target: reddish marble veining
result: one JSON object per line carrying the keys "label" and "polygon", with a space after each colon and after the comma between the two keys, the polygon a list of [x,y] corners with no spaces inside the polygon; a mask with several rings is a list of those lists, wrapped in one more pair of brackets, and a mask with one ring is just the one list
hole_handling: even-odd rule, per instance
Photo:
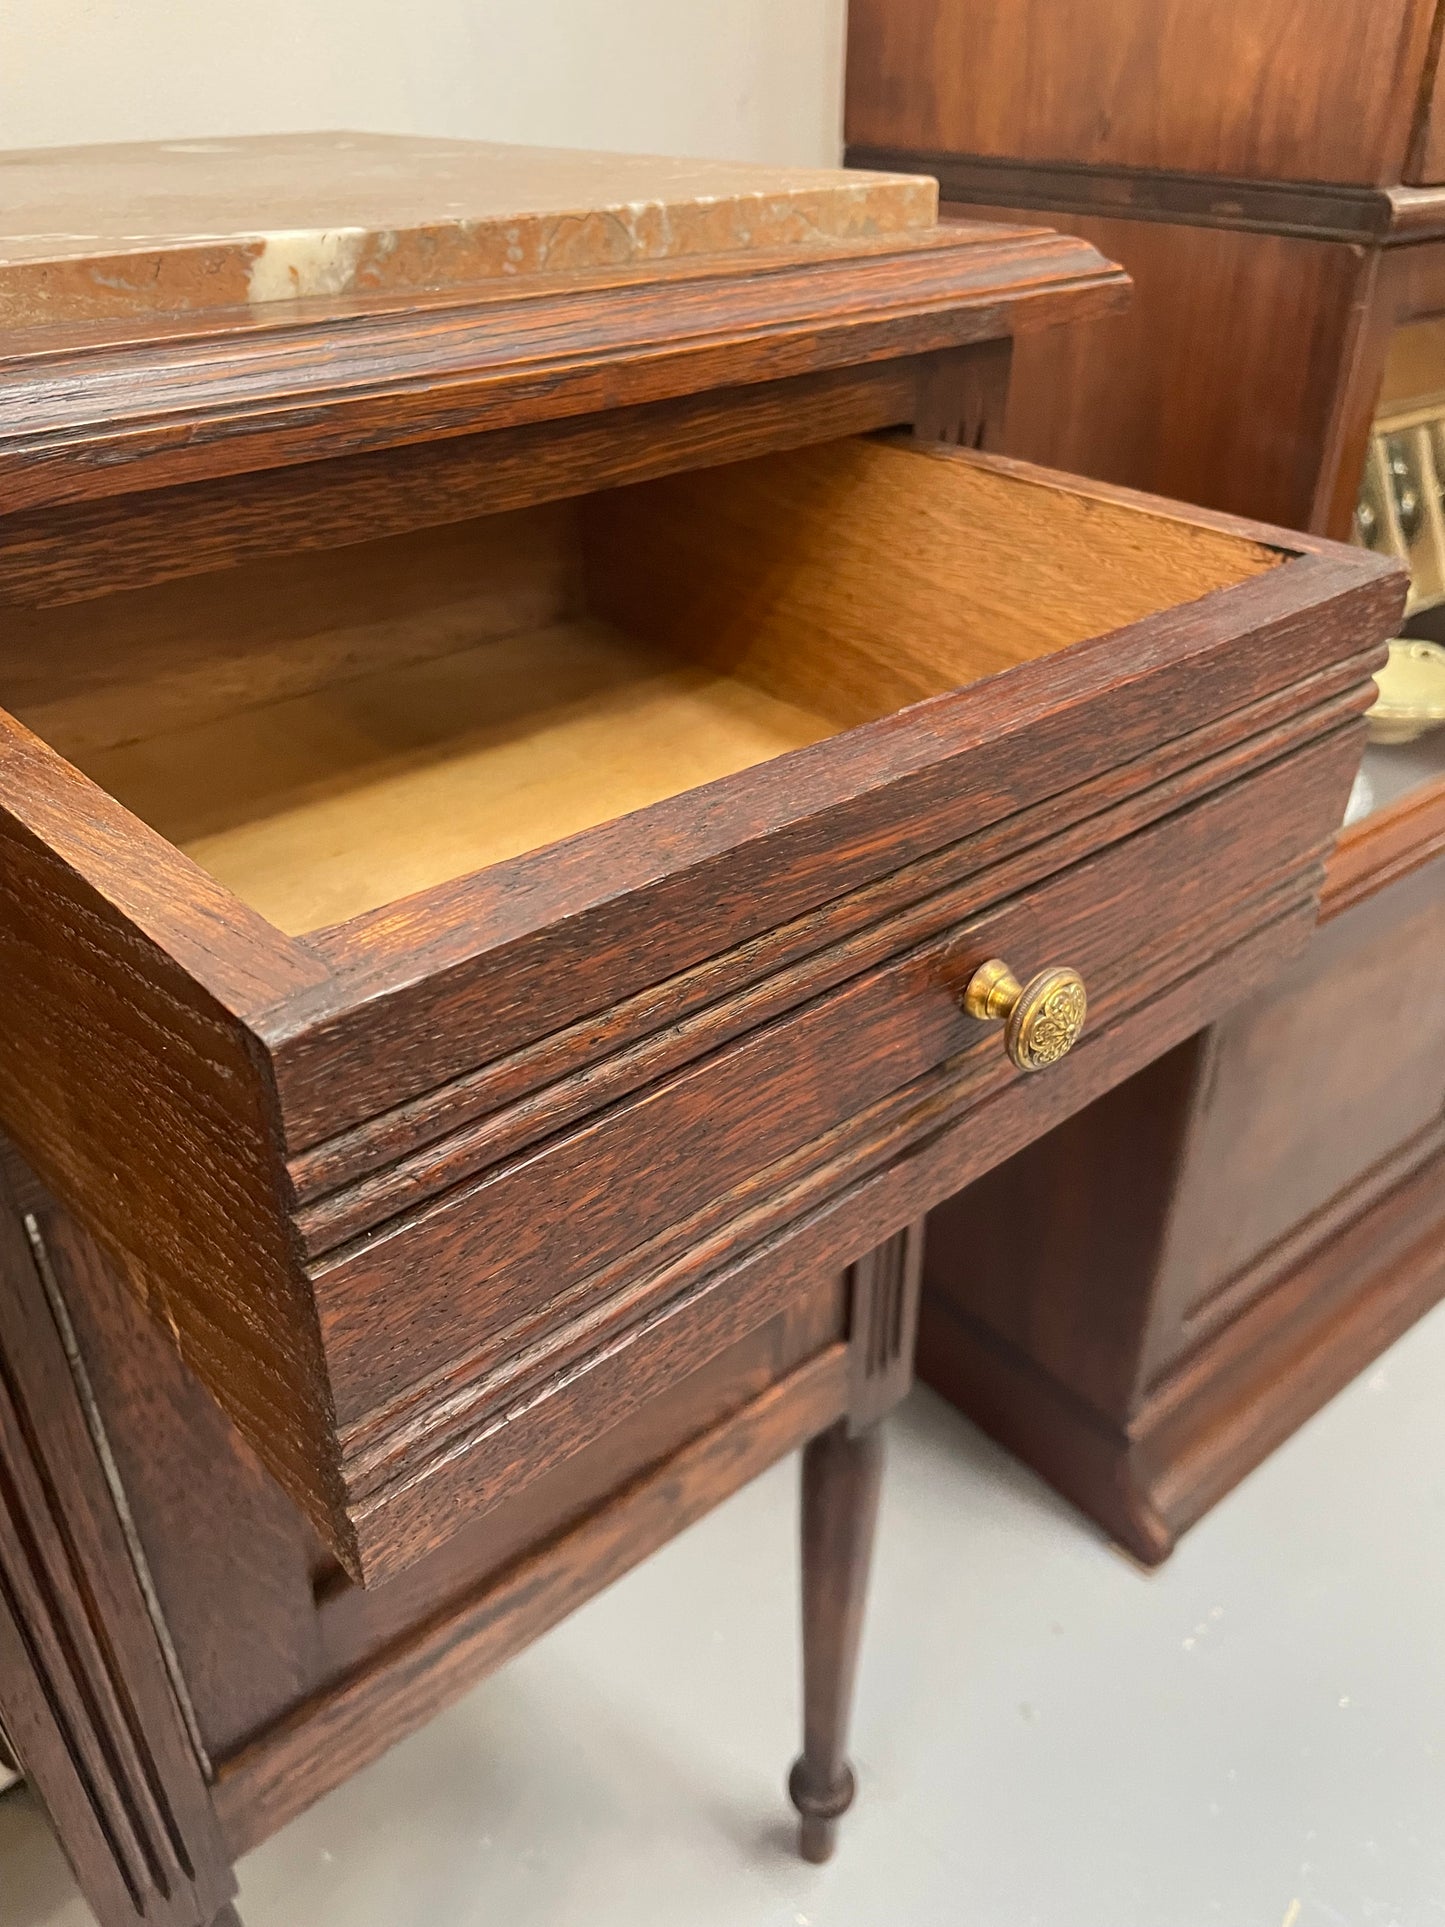
{"label": "reddish marble veining", "polygon": [[930,226],[936,218],[937,184],[920,177],[662,158],[350,133],[321,133],[0,152],[0,325],[198,313],[314,296],[439,292],[506,277],[743,250],[865,240]]}

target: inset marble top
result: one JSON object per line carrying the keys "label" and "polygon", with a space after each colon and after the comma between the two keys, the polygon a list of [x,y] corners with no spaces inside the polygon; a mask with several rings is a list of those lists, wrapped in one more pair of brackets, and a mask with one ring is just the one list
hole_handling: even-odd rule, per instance
{"label": "inset marble top", "polygon": [[0,325],[205,313],[301,298],[443,292],[507,277],[667,260],[689,255],[845,243],[930,227],[936,218],[937,184],[916,176],[625,155],[404,136],[328,132],[0,152]]}

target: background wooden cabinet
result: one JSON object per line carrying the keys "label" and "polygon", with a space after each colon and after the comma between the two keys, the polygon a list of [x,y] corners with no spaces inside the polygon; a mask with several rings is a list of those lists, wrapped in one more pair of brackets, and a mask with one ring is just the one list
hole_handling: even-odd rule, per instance
{"label": "background wooden cabinet", "polygon": [[[850,162],[926,168],[940,179],[946,212],[967,219],[1038,218],[1084,235],[1131,271],[1136,297],[1128,313],[1019,342],[1004,446],[1033,460],[1308,529],[1351,537],[1377,419],[1445,419],[1445,187],[1440,80],[1445,10],[1419,3],[1108,0],[1084,8],[997,7],[984,0],[851,0],[847,124]],[[1186,1525],[1445,1289],[1441,1234],[1445,1064],[1445,756],[1426,749],[1373,752],[1373,807],[1342,834],[1329,860],[1322,929],[1290,974],[936,1213],[930,1221],[919,1369],[1148,1560],[1163,1557]],[[1373,532],[1416,570],[1412,632],[1437,632],[1445,583],[1429,534],[1439,503],[1426,499],[1421,535],[1407,542],[1392,509]]]}
{"label": "background wooden cabinet", "polygon": [[1072,166],[1178,170],[1249,179],[1376,184],[1406,178],[1422,73],[1430,51],[1434,0],[1093,0],[1064,7],[1055,0],[851,0],[846,132],[850,143]]}

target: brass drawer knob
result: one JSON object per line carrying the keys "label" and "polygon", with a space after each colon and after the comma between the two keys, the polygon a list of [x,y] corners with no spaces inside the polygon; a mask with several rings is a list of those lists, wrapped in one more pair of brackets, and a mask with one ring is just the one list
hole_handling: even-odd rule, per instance
{"label": "brass drawer knob", "polygon": [[1022,987],[1004,961],[993,959],[981,965],[973,974],[963,992],[962,1004],[968,1015],[981,1020],[1003,1021],[1005,1046],[1013,1063],[1024,1072],[1038,1071],[1060,1060],[1071,1048],[1083,1029],[1087,1011],[1086,987],[1078,973],[1066,967],[1044,970]]}

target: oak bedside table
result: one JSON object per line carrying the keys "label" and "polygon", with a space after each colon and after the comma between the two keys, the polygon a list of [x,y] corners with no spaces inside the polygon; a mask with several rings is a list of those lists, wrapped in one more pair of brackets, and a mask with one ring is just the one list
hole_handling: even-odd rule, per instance
{"label": "oak bedside table", "polygon": [[877,1421],[909,1384],[924,1212],[1187,1035],[1304,943],[1404,576],[1392,560],[1063,477],[993,456],[1014,334],[1114,308],[1124,278],[1088,245],[1022,226],[937,227],[932,182],[339,136],[8,156],[0,427],[0,1120],[12,1144],[0,1326],[0,1714],[102,1922],[203,1923],[229,1907],[230,1861],[774,1459],[803,1447],[804,1749],[790,1782],[808,1856],[823,1858],[853,1790],[844,1744],[880,1462]]}

